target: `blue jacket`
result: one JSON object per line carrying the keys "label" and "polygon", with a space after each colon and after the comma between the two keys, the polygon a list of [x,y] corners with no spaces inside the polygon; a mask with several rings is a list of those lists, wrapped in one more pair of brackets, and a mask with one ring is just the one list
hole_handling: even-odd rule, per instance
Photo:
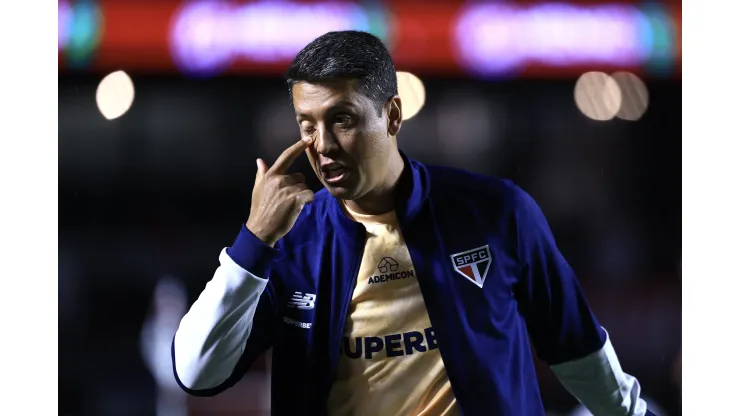
{"label": "blue jacket", "polygon": [[[608,339],[588,305],[573,271],[560,253],[541,210],[529,195],[511,182],[446,167],[428,167],[405,157],[406,166],[394,196],[399,223],[408,247],[448,377],[461,412],[466,415],[544,415],[530,347],[530,340],[539,357],[551,365],[574,361],[600,350]],[[272,249],[244,228],[226,253],[243,269],[269,280],[254,314],[252,330],[241,358],[226,382],[207,390],[191,390],[180,384],[189,393],[203,397],[216,394],[235,384],[259,356],[272,346],[272,413],[278,415],[323,414],[337,367],[345,322],[365,244],[365,227],[347,218],[338,201],[325,190],[319,191],[313,203],[306,206],[290,232]],[[482,263],[488,268],[482,286],[474,284],[457,271],[470,262],[456,254],[481,248],[484,258],[488,252],[492,261]],[[294,292],[316,294],[315,308],[309,310],[284,307]],[[310,328],[301,328],[287,322],[311,323]]]}

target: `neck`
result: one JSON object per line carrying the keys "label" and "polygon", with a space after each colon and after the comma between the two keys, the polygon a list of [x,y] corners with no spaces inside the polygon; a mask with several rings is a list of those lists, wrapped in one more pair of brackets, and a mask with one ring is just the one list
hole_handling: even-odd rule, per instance
{"label": "neck", "polygon": [[391,155],[386,176],[382,184],[360,198],[351,201],[345,200],[345,204],[353,211],[361,214],[372,215],[377,215],[389,212],[394,209],[395,203],[393,193],[398,183],[404,168],[404,161],[397,149]]}

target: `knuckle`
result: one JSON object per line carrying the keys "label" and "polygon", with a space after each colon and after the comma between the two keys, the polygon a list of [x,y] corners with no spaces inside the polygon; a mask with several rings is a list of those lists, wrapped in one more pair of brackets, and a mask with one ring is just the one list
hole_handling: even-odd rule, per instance
{"label": "knuckle", "polygon": [[290,197],[291,193],[289,189],[284,187],[278,190],[277,194],[280,199],[285,199]]}
{"label": "knuckle", "polygon": [[279,187],[282,183],[282,177],[273,175],[271,175],[271,176],[267,178],[267,182],[273,187]]}

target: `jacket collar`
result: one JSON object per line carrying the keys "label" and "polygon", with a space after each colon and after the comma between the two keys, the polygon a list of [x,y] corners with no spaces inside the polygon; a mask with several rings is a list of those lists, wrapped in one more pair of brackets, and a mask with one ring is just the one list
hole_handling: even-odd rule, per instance
{"label": "jacket collar", "polygon": [[[429,178],[427,169],[423,164],[408,157],[404,153],[400,152],[404,162],[404,168],[398,183],[394,190],[395,208],[399,224],[403,228],[412,222],[420,213],[429,195]],[[345,237],[355,239],[361,232],[364,236],[365,227],[347,217],[341,206],[341,202],[335,198],[330,205],[329,212],[330,219],[335,229]]]}

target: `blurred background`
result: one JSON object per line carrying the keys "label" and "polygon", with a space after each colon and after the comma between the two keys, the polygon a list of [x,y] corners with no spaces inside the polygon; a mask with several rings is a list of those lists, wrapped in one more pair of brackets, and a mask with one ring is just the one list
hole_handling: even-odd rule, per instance
{"label": "blurred background", "polygon": [[[257,156],[270,161],[299,136],[282,76],[294,54],[314,38],[330,30],[355,29],[372,32],[384,40],[403,76],[401,87],[405,113],[415,104],[418,113],[406,121],[398,138],[401,149],[415,159],[512,179],[540,202],[562,251],[577,272],[600,322],[608,329],[624,369],[637,377],[658,415],[680,415],[681,369],[681,2],[579,1],[562,2],[404,1],[365,2],[80,0],[59,2],[59,361],[60,415],[269,415],[269,354],[237,386],[212,399],[186,397],[173,382],[169,344],[180,319],[216,270],[220,249],[231,244],[248,215]],[[537,363],[548,415],[585,415],[543,364]],[[294,168],[313,178],[305,159]],[[408,93],[421,84],[424,94]]]}

